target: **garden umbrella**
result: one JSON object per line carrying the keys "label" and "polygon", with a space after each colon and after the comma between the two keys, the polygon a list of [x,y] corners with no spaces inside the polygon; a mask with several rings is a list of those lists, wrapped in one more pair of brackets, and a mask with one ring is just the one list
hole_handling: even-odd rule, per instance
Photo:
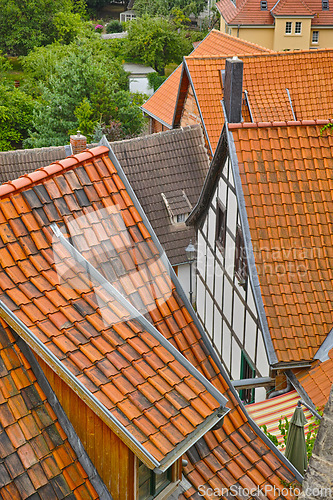
{"label": "garden umbrella", "polygon": [[306,418],[301,407],[300,400],[290,421],[289,429],[287,438],[285,456],[294,466],[303,476],[307,466],[307,454],[304,429],[304,426],[307,422]]}

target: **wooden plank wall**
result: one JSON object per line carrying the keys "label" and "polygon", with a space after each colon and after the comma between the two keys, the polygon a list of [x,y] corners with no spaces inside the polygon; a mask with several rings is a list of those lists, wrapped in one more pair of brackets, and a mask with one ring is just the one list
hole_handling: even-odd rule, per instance
{"label": "wooden plank wall", "polygon": [[71,388],[56,375],[46,363],[36,356],[39,363],[62,406],[84,446],[89,456],[106,486],[109,490],[114,500],[134,500],[134,493],[136,488],[135,457],[133,453],[110,429],[75,393]]}

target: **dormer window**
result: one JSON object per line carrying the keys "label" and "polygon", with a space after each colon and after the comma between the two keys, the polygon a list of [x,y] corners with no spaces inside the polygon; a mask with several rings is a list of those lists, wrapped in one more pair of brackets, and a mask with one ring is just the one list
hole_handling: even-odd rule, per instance
{"label": "dormer window", "polygon": [[267,10],[268,6],[267,5],[267,1],[265,0],[261,0],[260,4],[261,10]]}
{"label": "dormer window", "polygon": [[327,0],[322,0],[322,10],[329,10],[329,1]]}

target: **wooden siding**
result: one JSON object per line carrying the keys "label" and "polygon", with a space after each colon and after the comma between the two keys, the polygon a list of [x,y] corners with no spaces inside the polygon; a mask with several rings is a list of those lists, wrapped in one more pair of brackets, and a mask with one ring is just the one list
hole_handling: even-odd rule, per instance
{"label": "wooden siding", "polygon": [[134,454],[118,437],[76,394],[72,389],[55,374],[49,366],[38,357],[38,361],[55,393],[87,452],[98,472],[112,496],[114,500],[135,500],[134,491],[136,491],[135,479],[136,479]]}

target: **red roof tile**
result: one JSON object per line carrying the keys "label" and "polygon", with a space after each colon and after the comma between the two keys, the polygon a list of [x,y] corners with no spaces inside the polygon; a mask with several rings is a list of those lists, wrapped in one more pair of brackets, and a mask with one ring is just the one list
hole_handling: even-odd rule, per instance
{"label": "red roof tile", "polygon": [[[11,498],[24,499],[37,494],[39,498],[47,498],[62,499],[73,493],[80,499],[97,499],[98,495],[89,480],[56,417],[48,403],[47,398],[35,377],[30,364],[21,349],[20,344],[5,324],[1,320],[0,329],[0,420],[2,427],[0,438],[0,496],[5,499],[11,491]],[[73,467],[77,471],[74,476]]]}
{"label": "red roof tile", "polygon": [[[138,209],[132,228],[140,227],[135,246],[127,231],[121,208],[117,208],[112,199],[118,199],[121,176],[107,155],[106,147],[91,150],[94,165],[100,176],[100,181],[111,191],[100,198],[97,207],[104,206],[105,210],[94,210],[92,204],[83,196],[82,191],[93,184],[85,169],[85,161],[76,163],[64,171],[61,164],[52,167],[53,174],[23,189],[34,223],[32,231],[43,233],[49,245],[45,250],[34,250],[25,276],[13,261],[4,270],[10,279],[6,279],[0,297],[31,330],[34,336],[46,345],[85,387],[105,405],[105,409],[114,415],[157,461],[165,460],[169,453],[174,456],[174,448],[194,433],[198,425],[204,430],[205,419],[215,413],[220,405],[213,390],[207,390],[199,376],[193,376],[188,364],[176,355],[160,336],[157,346],[152,330],[138,314],[132,315],[133,310],[108,287],[95,282],[92,292],[91,280],[96,280],[81,263],[74,259],[65,240],[70,238],[75,247],[81,250],[82,255],[140,311],[193,363],[197,370],[211,380],[216,390],[227,397],[230,412],[225,418],[222,429],[208,431],[188,452],[187,478],[196,487],[214,484],[214,474],[206,474],[213,463],[222,485],[229,485],[238,481],[264,481],[259,474],[265,463],[274,463],[267,481],[273,485],[282,477],[289,482],[295,478],[279,454],[275,455],[269,445],[248,418],[222,370],[213,359],[211,346],[205,344],[203,336],[174,282],[167,274],[164,262],[159,256],[158,243],[150,233],[150,229],[139,206],[128,195],[125,207]],[[41,295],[56,291],[69,303],[66,307],[61,306],[57,318],[46,310],[28,310],[31,319],[20,311],[6,294],[16,276],[20,284],[25,284],[21,291],[25,294],[31,276],[37,276],[39,268],[47,285],[45,288],[32,277]],[[63,183],[70,173],[75,182],[74,195],[79,207],[70,217],[57,215],[56,221],[65,236],[59,241],[49,226],[54,219],[42,224],[46,209],[54,205],[58,195],[55,184],[61,193]],[[95,242],[90,230],[100,227],[108,234],[109,240]],[[134,282],[134,290],[127,295],[121,284],[122,276],[127,276]],[[47,188],[51,201],[38,206],[43,186]],[[2,201],[9,199],[5,188],[0,187],[0,210]],[[23,191],[8,196],[11,200],[23,198]],[[19,439],[25,439],[19,426],[16,433]],[[132,263],[127,270],[124,264],[129,257]],[[163,300],[169,304],[168,308],[160,307]],[[237,456],[243,467],[234,465]],[[139,294],[147,284],[150,291]],[[151,275],[158,277],[154,287]],[[191,489],[185,494],[189,497],[194,493]]]}
{"label": "red roof tile", "polygon": [[[332,187],[333,149],[333,136],[329,133],[321,134],[322,125],[308,121],[304,124],[293,124],[250,127],[234,124],[229,125],[235,141],[239,168],[247,208],[256,207],[256,216],[248,209],[248,219],[255,258],[266,315],[271,336],[278,360],[284,362],[310,361],[332,328],[333,297],[331,292],[333,279],[331,262],[333,258],[332,213],[329,208]],[[266,158],[262,152],[267,152]]]}
{"label": "red roof tile", "polygon": [[328,400],[333,381],[333,350],[331,350],[329,354],[329,359],[316,365],[305,374],[296,374],[299,381],[317,408],[322,409],[326,404]]}
{"label": "red roof tile", "polygon": [[[243,89],[247,91],[248,100],[254,122],[290,121],[294,119],[286,89],[289,89],[293,110],[298,120],[327,119],[330,115],[333,104],[333,83],[330,76],[333,59],[333,49],[313,51],[304,51],[289,53],[260,54],[254,56],[248,55],[240,56],[244,64]],[[221,102],[223,98],[223,90],[221,84],[221,72],[225,66],[225,57],[201,57],[187,56],[185,60],[191,79],[206,131],[214,152],[224,124],[224,119]],[[249,121],[249,108],[244,101],[242,112],[245,119]]]}
{"label": "red roof tile", "polygon": [[[142,107],[143,110],[158,120],[165,123],[171,128],[173,123],[173,119],[177,98],[178,90],[182,72],[182,66],[181,64],[146,102]],[[249,42],[235,38],[216,30],[212,30],[206,37],[191,53],[196,56],[211,55],[228,55],[251,54],[263,52],[271,52],[270,50]]]}

